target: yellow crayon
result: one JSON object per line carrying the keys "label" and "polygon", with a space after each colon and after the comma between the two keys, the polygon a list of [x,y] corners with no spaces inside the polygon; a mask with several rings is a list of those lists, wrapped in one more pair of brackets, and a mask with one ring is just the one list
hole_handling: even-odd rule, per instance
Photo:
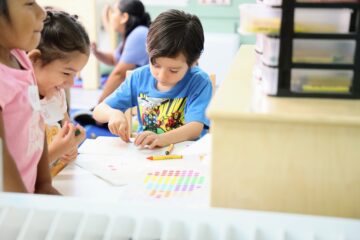
{"label": "yellow crayon", "polygon": [[51,177],[55,177],[61,170],[65,168],[67,164],[61,160],[60,159],[56,161],[51,167],[50,171]]}
{"label": "yellow crayon", "polygon": [[165,152],[165,155],[169,155],[173,149],[174,148],[174,144],[170,144]]}
{"label": "yellow crayon", "polygon": [[181,155],[161,155],[157,156],[151,156],[146,159],[153,160],[166,160],[177,159],[181,159],[184,157]]}

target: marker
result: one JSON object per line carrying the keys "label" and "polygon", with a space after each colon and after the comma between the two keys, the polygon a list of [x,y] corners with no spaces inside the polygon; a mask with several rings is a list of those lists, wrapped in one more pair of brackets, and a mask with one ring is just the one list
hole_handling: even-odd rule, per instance
{"label": "marker", "polygon": [[81,133],[80,129],[76,129],[75,134],[75,136],[77,136],[81,134]]}
{"label": "marker", "polygon": [[166,160],[177,159],[181,159],[184,157],[181,155],[161,155],[157,156],[153,156],[147,157],[147,159],[152,160]]}
{"label": "marker", "polygon": [[174,144],[170,144],[165,152],[165,155],[169,155],[173,149],[174,148]]}

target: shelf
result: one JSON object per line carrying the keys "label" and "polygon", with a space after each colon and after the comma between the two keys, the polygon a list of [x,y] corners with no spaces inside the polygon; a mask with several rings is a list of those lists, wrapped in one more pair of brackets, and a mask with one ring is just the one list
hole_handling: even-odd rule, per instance
{"label": "shelf", "polygon": [[[287,97],[303,97],[326,98],[335,98],[356,99],[360,98],[360,33],[360,3],[298,3],[294,0],[288,0],[282,2],[282,19],[279,38],[280,42],[278,74],[278,80],[276,96]],[[354,64],[334,64],[302,63],[292,63],[293,51],[293,39],[313,39],[346,40],[355,40],[356,42],[354,58]],[[354,9],[353,15],[350,19],[350,24],[349,33],[294,33],[295,8],[319,8],[340,9],[349,8]],[[353,74],[350,93],[322,93],[319,89],[319,92],[303,92],[305,93],[292,92],[291,87],[292,77],[291,73],[293,69],[332,70],[351,70]]]}
{"label": "shelf", "polygon": [[359,35],[355,33],[335,33],[331,34],[319,33],[294,33],[293,36],[293,38],[304,39],[348,39],[353,40],[359,38]]}
{"label": "shelf", "polygon": [[299,3],[295,2],[294,5],[294,7],[301,8],[345,8],[360,9],[360,3]]}
{"label": "shelf", "polygon": [[324,64],[306,63],[292,63],[291,66],[292,68],[296,68],[315,69],[329,69],[346,70],[354,70],[354,65],[352,64]]}

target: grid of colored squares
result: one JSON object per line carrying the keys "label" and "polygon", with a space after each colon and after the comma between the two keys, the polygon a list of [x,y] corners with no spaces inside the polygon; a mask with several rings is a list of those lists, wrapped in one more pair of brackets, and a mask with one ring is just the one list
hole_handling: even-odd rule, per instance
{"label": "grid of colored squares", "polygon": [[145,187],[147,192],[149,196],[159,199],[163,198],[178,197],[185,196],[186,194],[190,194],[194,191],[203,188],[205,179],[199,172],[192,170],[163,170],[161,171],[157,171],[151,172],[147,174],[144,180]]}

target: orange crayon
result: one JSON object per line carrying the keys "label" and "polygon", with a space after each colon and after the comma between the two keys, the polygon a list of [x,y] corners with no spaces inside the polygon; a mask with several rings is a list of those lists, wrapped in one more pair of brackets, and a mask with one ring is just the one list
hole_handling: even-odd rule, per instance
{"label": "orange crayon", "polygon": [[181,155],[161,155],[157,156],[151,156],[146,159],[153,160],[168,160],[177,159],[181,159],[184,157]]}

